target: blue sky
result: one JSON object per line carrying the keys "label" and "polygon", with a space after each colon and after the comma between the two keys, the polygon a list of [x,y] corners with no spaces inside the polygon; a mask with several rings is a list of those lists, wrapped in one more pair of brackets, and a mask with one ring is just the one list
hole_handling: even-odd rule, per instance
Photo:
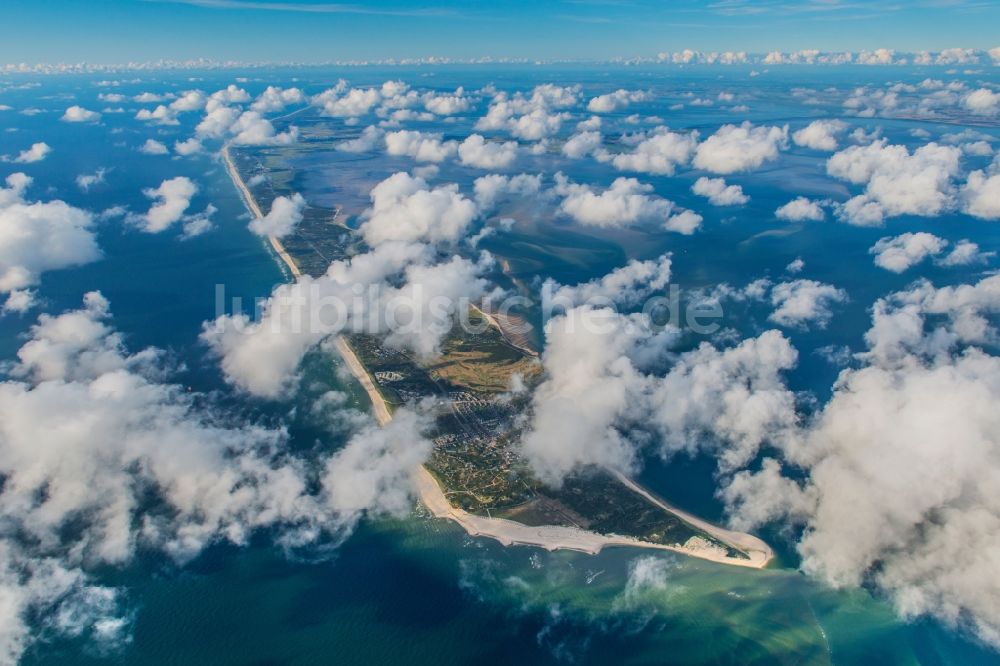
{"label": "blue sky", "polygon": [[678,0],[658,2],[647,0],[502,0],[490,2],[439,0],[424,2],[354,0],[348,3],[274,0],[18,0],[5,2],[0,39],[0,63],[74,62],[83,60],[104,63],[163,58],[196,58],[316,62],[343,59],[365,59],[440,56],[467,58],[482,56],[575,59],[644,56],[681,49],[766,51],[816,48],[823,50],[856,50],[882,47],[910,50],[956,47],[990,48],[1000,45],[1000,2],[989,0],[866,1],[862,0]]}

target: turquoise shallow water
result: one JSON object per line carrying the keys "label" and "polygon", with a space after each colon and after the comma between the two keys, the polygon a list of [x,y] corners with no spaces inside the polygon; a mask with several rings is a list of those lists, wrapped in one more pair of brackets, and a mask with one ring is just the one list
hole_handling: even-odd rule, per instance
{"label": "turquoise shallow water", "polygon": [[[30,649],[24,663],[261,664],[369,663],[380,664],[554,663],[691,664],[781,663],[950,664],[998,663],[996,655],[933,621],[900,622],[888,604],[864,590],[832,591],[798,573],[788,534],[766,533],[782,557],[773,570],[744,571],[676,556],[613,548],[596,557],[513,548],[469,538],[454,526],[418,516],[363,524],[332,553],[282,554],[263,533],[245,548],[215,547],[181,569],[148,552],[124,570],[98,571],[99,581],[125,587],[133,624],[130,641],[108,652],[88,643],[52,637]],[[52,112],[8,121],[19,130],[0,135],[0,153],[10,153],[31,137],[42,137],[56,149],[45,162],[27,167],[40,192],[95,211],[121,204],[143,208],[142,189],[174,175],[189,175],[203,186],[192,207],[217,206],[218,230],[191,241],[141,234],[104,221],[98,234],[106,258],[82,268],[46,273],[39,291],[49,312],[76,307],[85,291],[99,288],[111,301],[115,321],[132,349],[153,345],[171,350],[179,367],[177,380],[202,391],[215,391],[224,406],[254,419],[290,423],[293,446],[335,448],[341,442],[292,409],[308,402],[307,394],[294,403],[264,403],[230,394],[197,338],[202,322],[215,316],[216,284],[248,302],[269,293],[282,274],[264,245],[246,231],[243,208],[222,168],[209,157],[177,161],[140,155],[133,148],[151,131],[123,115],[106,115],[104,126],[66,127]],[[779,273],[792,258],[804,256],[813,278],[845,286],[853,297],[833,328],[791,335],[803,358],[790,382],[823,398],[837,371],[810,350],[833,344],[857,345],[869,319],[866,310],[875,297],[908,282],[865,263],[845,268],[840,251],[869,245],[882,234],[928,225],[921,219],[894,219],[886,231],[805,225],[787,237],[757,236],[774,225],[767,215],[792,192],[809,192],[810,173],[804,169],[801,183],[756,174],[751,208],[738,220],[703,205],[705,232],[693,237],[594,237],[616,255],[643,258],[674,251],[676,281],[691,288]],[[641,481],[681,506],[718,521],[722,510],[713,493],[713,460],[649,461]],[[473,72],[444,68],[434,73],[436,86],[496,84],[525,88],[545,80],[627,86],[680,84],[634,72],[597,72],[574,69]],[[400,166],[388,160],[369,160],[348,173],[315,157],[316,163],[300,165],[303,191],[363,206],[365,187]],[[97,89],[88,77],[46,79],[42,88],[5,92],[2,101],[56,109],[64,92],[93,97]],[[656,559],[665,584],[632,597],[625,593],[629,569],[642,556]],[[0,357],[11,358],[32,318],[0,318]],[[309,376],[319,385],[348,391],[355,406],[365,407],[363,394],[316,359]],[[761,92],[748,118],[780,122],[795,118]],[[71,185],[74,175],[112,164],[105,186],[83,194]],[[689,180],[649,177],[663,196],[690,201]],[[611,265],[597,262],[552,271],[565,281],[602,275]],[[347,71],[358,84],[398,76],[417,78],[430,71]],[[192,85],[179,76],[152,77],[125,86],[128,91]],[[293,73],[257,71],[248,87],[289,83]],[[295,72],[299,85],[330,83],[345,72]],[[988,250],[1000,247],[994,228],[962,230]],[[676,75],[685,86],[711,88],[718,83],[684,71]],[[761,320],[734,312],[732,324],[749,336]],[[206,73],[199,85],[210,89],[232,82],[232,74]],[[697,116],[707,126],[733,119],[718,110]],[[902,141],[910,123],[879,122]],[[832,72],[825,84],[846,82],[857,74]],[[184,126],[162,130],[168,140],[191,130]],[[942,281],[961,279],[959,274],[929,271]],[[516,256],[501,240],[491,249]],[[686,127],[684,116],[669,122]],[[588,177],[584,167],[572,177]]]}
{"label": "turquoise shallow water", "polygon": [[711,664],[726,663],[992,663],[993,658],[927,622],[902,627],[888,607],[872,601],[866,592],[833,593],[788,570],[751,573],[671,555],[656,555],[666,566],[668,586],[632,599],[623,593],[629,564],[639,555],[631,550],[610,550],[596,557],[567,553],[547,553],[472,540],[450,526],[419,520],[405,523],[384,523],[359,529],[332,559],[316,563],[287,560],[264,542],[241,550],[215,548],[181,571],[149,558],[107,580],[128,586],[135,613],[132,642],[111,653],[95,653],[93,646],[60,640],[35,649],[24,663],[256,663],[435,663],[629,663]]}

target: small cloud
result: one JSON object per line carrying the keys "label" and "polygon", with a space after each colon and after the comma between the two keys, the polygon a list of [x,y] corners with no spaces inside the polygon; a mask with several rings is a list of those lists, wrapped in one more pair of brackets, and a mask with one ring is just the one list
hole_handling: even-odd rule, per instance
{"label": "small cloud", "polygon": [[34,143],[29,149],[20,152],[14,161],[18,163],[32,163],[42,161],[52,150],[50,146],[43,142]]}
{"label": "small cloud", "polygon": [[88,110],[83,107],[78,105],[74,105],[66,109],[60,120],[64,122],[83,123],[94,123],[100,120],[101,116],[100,113]]}
{"label": "small cloud", "polygon": [[181,156],[190,156],[201,152],[203,148],[201,141],[193,137],[184,141],[178,141],[174,143],[174,149],[175,153]]}
{"label": "small cloud", "polygon": [[81,174],[76,177],[76,184],[81,190],[85,192],[95,185],[105,183],[105,175],[107,170],[103,168],[99,168],[94,174]]}
{"label": "small cloud", "polygon": [[0,311],[3,314],[13,313],[22,314],[31,308],[37,303],[35,290],[25,289],[15,289],[10,292]]}
{"label": "small cloud", "polygon": [[139,152],[149,155],[165,155],[169,153],[169,150],[166,145],[153,139],[147,139],[145,143],[139,148]]}

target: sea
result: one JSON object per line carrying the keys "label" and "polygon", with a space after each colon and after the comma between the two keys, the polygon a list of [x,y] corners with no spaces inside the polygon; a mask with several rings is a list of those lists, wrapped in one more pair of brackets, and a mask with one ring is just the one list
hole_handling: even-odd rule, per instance
{"label": "sea", "polygon": [[[783,664],[997,664],[1000,656],[970,635],[929,618],[902,619],[875,588],[834,589],[799,572],[793,532],[778,527],[760,533],[780,554],[773,566],[761,571],[735,568],[672,554],[611,547],[597,556],[511,546],[470,537],[457,527],[416,511],[409,517],[366,519],[342,542],[314,552],[284,552],[265,531],[243,546],[216,544],[182,567],[156,552],[142,552],[127,566],[94,571],[96,581],[124,589],[130,624],[127,640],[112,646],[57,634],[44,634],[23,655],[24,664]],[[84,292],[98,289],[110,300],[114,323],[130,349],[167,349],[175,370],[172,380],[213,398],[240,418],[289,427],[291,447],[337,449],[344,440],[304,418],[311,393],[269,402],[232,391],[199,337],[203,325],[218,314],[218,289],[251,304],[287,278],[267,244],[247,230],[247,212],[214,150],[190,158],[143,154],[136,149],[149,137],[169,144],[190,137],[201,114],[183,114],[178,126],[152,126],[135,120],[137,102],[103,103],[98,94],[216,90],[235,83],[256,95],[268,85],[295,86],[314,94],[344,78],[359,87],[397,78],[419,88],[529,90],[538,83],[577,84],[594,94],[619,88],[656,90],[683,100],[731,91],[746,101],[747,109],[735,111],[721,104],[670,111],[663,100],[643,102],[623,113],[660,116],[671,128],[698,128],[706,135],[725,122],[795,123],[843,114],[838,106],[789,104],[789,91],[911,82],[943,74],[923,68],[776,68],[752,77],[748,67],[655,68],[595,65],[303,68],[0,76],[0,134],[0,154],[14,154],[41,140],[54,149],[43,162],[21,165],[0,162],[0,176],[22,170],[34,179],[31,198],[59,199],[97,214],[118,205],[142,212],[150,203],[141,191],[174,176],[187,176],[200,185],[191,210],[216,206],[214,230],[185,241],[175,232],[145,235],[111,215],[96,223],[103,258],[82,267],[45,272],[38,287],[39,309],[0,317],[0,360],[11,361],[40,311],[56,313],[78,307]],[[844,198],[848,189],[823,177],[821,160],[794,150],[750,175],[731,177],[753,195],[750,204],[737,210],[711,207],[690,195],[692,176],[641,176],[657,193],[695,208],[705,217],[702,231],[691,236],[591,233],[595,251],[581,260],[541,262],[536,274],[569,283],[602,275],[625,260],[674,253],[674,281],[691,290],[781,275],[790,261],[803,258],[811,278],[839,285],[851,295],[827,329],[789,332],[801,358],[788,380],[793,389],[826,401],[839,370],[820,349],[860,349],[875,298],[908,285],[912,277],[884,272],[867,260],[846,262],[884,235],[930,228],[953,241],[969,237],[987,251],[1000,250],[996,225],[914,217],[893,218],[884,229],[860,229],[832,222],[775,224],[773,209],[797,195]],[[413,168],[406,158],[325,154],[297,164],[299,186],[305,198],[343,206],[348,217],[363,210],[370,187],[395,171]],[[715,495],[714,459],[682,457],[646,460],[640,481],[668,500],[709,520],[723,520],[723,506]],[[881,131],[895,143],[918,145],[910,130],[920,127],[937,134],[962,130],[953,123],[883,117],[851,120],[851,125]],[[366,409],[365,393],[329,359],[309,370],[318,383],[348,393],[350,406]],[[645,557],[657,559],[667,584],[634,592],[626,588],[629,576]],[[746,338],[770,325],[749,307],[727,316],[726,324]],[[617,175],[602,166],[559,165],[574,180],[607,185]],[[58,119],[71,103],[103,112],[99,124],[69,124]],[[471,117],[457,123],[433,122],[420,128],[458,138],[471,132]],[[970,280],[970,274],[928,265],[923,273],[939,285]],[[483,247],[516,259],[520,250],[496,234]],[[104,183],[81,192],[75,178],[105,168]],[[468,187],[471,176],[445,165],[438,178]],[[558,223],[532,229],[543,247]],[[974,80],[978,74],[955,72],[949,78]],[[334,121],[340,133],[363,130]],[[1000,137],[992,126],[976,130]]]}

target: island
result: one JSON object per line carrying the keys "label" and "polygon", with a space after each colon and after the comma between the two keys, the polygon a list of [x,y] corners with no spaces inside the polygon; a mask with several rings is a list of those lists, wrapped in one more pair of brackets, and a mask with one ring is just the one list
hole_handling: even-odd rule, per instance
{"label": "island", "polygon": [[[673,506],[618,472],[601,468],[585,469],[569,477],[557,489],[542,484],[517,450],[520,434],[530,404],[531,389],[543,376],[537,344],[523,333],[518,314],[494,314],[485,303],[470,308],[469,321],[480,326],[454,327],[445,338],[440,356],[428,361],[387,346],[375,335],[340,335],[334,346],[370,399],[374,417],[383,426],[401,406],[432,397],[433,447],[429,460],[413,471],[413,483],[422,505],[435,516],[456,522],[471,535],[493,538],[503,544],[574,550],[594,554],[611,545],[668,550],[728,565],[763,569],[773,558],[773,550],[758,537],[721,528]],[[282,239],[271,237],[267,242],[291,280],[323,274],[331,262],[363,251],[363,241],[341,219],[338,210],[309,204],[295,232]],[[262,217],[275,197],[291,194],[288,152],[313,150],[330,136],[319,123],[305,126],[302,141],[292,146],[251,148],[226,145],[220,155],[251,216]],[[515,375],[526,389],[515,394],[508,390]]]}

